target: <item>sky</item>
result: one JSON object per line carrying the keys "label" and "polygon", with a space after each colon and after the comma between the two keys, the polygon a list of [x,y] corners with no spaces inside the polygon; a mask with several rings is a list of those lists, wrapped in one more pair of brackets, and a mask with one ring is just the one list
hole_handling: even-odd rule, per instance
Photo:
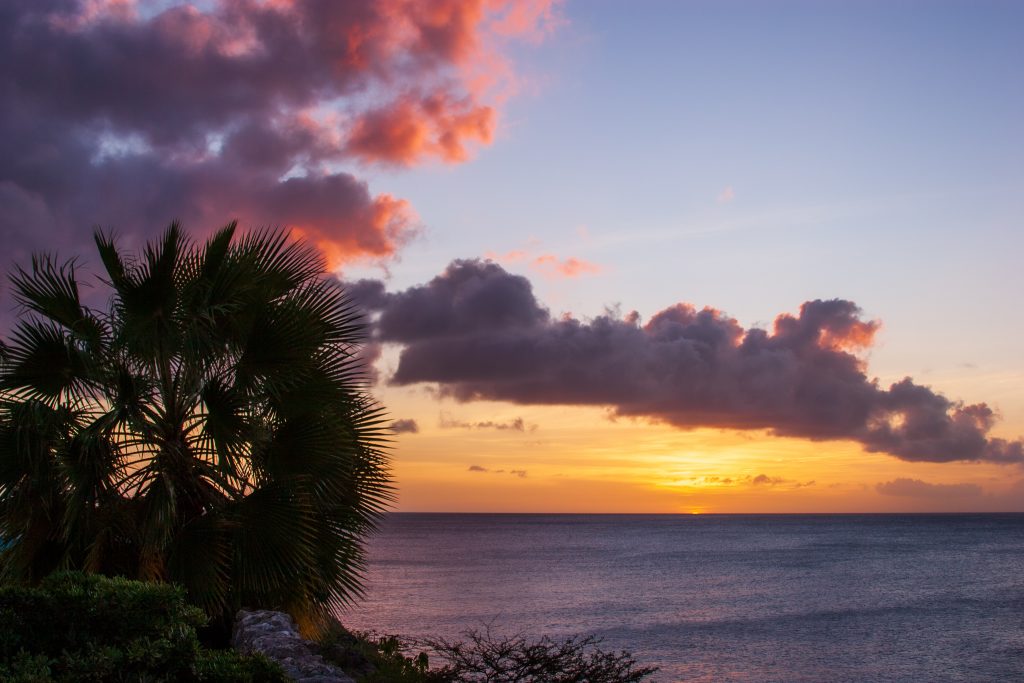
{"label": "sky", "polygon": [[115,229],[127,246],[139,246],[177,217],[198,238],[237,217],[243,226],[284,225],[323,250],[331,268],[371,315],[377,395],[395,419],[393,462],[400,511],[680,512],[685,513],[1024,510],[1024,306],[1020,255],[1024,250],[1024,5],[1014,2],[463,0],[225,0],[190,3],[137,0],[11,0],[0,5],[0,230],[9,266],[42,249],[87,258],[93,225]]}

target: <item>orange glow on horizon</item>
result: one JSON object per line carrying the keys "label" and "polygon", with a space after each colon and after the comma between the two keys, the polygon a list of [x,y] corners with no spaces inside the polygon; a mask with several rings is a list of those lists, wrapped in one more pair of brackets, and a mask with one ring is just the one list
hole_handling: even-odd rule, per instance
{"label": "orange glow on horizon", "polygon": [[438,400],[421,389],[388,389],[384,399],[394,417],[417,420],[418,432],[397,435],[393,455],[399,511],[478,512],[739,513],[989,511],[1024,510],[1024,473],[1013,467],[964,462],[942,463],[906,462],[887,455],[866,453],[854,442],[819,442],[773,436],[767,432],[703,428],[685,431],[643,420],[609,419],[601,408],[526,406],[492,402],[456,403]]}

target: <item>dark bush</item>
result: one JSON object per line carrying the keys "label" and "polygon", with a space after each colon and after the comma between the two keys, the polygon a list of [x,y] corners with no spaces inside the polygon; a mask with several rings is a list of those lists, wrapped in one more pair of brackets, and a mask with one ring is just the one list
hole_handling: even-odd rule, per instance
{"label": "dark bush", "polygon": [[321,654],[355,677],[358,683],[639,683],[655,672],[657,667],[640,666],[629,651],[611,652],[600,649],[601,640],[593,636],[580,636],[557,640],[546,637],[529,639],[521,635],[507,636],[496,635],[489,627],[464,632],[462,641],[431,639],[420,641],[404,641],[395,636],[349,632],[336,622],[328,629],[320,643]]}
{"label": "dark bush", "polygon": [[289,680],[284,674],[279,666],[262,656],[258,655],[243,656],[231,650],[200,650],[195,660],[193,668],[195,679],[204,683],[276,683]]}
{"label": "dark bush", "polygon": [[326,660],[335,664],[361,683],[454,683],[453,679],[429,668],[429,663],[426,653],[420,652],[413,654],[409,652],[410,646],[394,636],[381,636],[374,634],[354,634],[335,621],[322,634],[318,644],[320,653]]}
{"label": "dark bush", "polygon": [[28,682],[65,681],[158,681],[273,682],[286,680],[280,669],[263,658],[243,657],[234,652],[202,650],[195,632],[207,620],[202,611],[186,603],[184,590],[175,586],[76,573],[53,574],[35,588],[7,587],[0,589],[0,680]]}
{"label": "dark bush", "polygon": [[490,628],[464,632],[465,641],[448,641],[444,639],[432,639],[421,643],[431,650],[445,665],[437,672],[448,680],[460,683],[638,683],[656,671],[656,667],[639,666],[632,654],[626,651],[610,652],[600,649],[601,639],[595,636],[577,636],[555,641],[547,636],[532,641],[521,635],[499,636],[492,633]]}

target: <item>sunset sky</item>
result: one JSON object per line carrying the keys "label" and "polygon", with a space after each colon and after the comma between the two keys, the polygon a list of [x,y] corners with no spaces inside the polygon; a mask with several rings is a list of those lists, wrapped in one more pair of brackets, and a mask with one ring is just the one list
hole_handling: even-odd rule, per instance
{"label": "sunset sky", "polygon": [[[1024,267],[1024,4],[1017,2],[458,0],[221,0],[186,4],[164,0],[12,0],[0,6],[0,228],[6,268],[40,249],[89,258],[92,226],[110,227],[136,247],[178,217],[199,238],[235,217],[245,226],[285,225],[322,248],[332,267],[373,315],[378,395],[396,421],[394,472],[402,511],[776,512],[1024,510]],[[11,321],[12,302],[0,291],[0,324]]]}

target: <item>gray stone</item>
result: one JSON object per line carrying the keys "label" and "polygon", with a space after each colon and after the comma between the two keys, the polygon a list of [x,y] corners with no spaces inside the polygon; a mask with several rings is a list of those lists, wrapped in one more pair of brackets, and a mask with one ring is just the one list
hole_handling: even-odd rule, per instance
{"label": "gray stone", "polygon": [[287,675],[298,683],[354,683],[353,679],[335,666],[323,660],[311,642],[302,639],[292,619],[287,613],[265,610],[240,610],[236,616],[231,645],[241,653],[259,652],[280,665]]}

